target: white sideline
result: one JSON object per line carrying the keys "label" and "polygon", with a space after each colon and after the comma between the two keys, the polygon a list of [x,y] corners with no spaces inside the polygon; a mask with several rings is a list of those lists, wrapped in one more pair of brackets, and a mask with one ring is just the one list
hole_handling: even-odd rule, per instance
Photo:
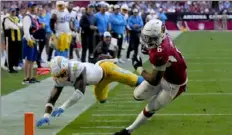
{"label": "white sideline", "polygon": [[[129,120],[91,120],[88,122],[93,122],[93,123],[97,122],[106,123],[115,123],[119,122],[120,123],[125,122],[129,122]],[[112,109],[111,111],[113,111]],[[103,110],[102,109],[102,111],[103,111]],[[114,109],[114,111],[115,111],[115,110]],[[123,109],[123,111],[124,111],[124,110]],[[132,111],[132,110],[131,109],[131,111]]]}
{"label": "white sideline", "polygon": [[[206,114],[208,113],[204,114],[205,113],[200,114],[188,113],[179,113],[173,114],[175,113],[171,114],[173,113],[168,114],[169,113],[165,114],[155,114],[155,116],[232,116],[232,114],[225,114],[221,113],[217,114]],[[139,114],[104,114],[100,113],[102,114],[92,114],[92,116],[96,117],[100,117],[104,116],[105,117],[120,116],[126,116],[124,117],[132,116],[136,116]]]}
{"label": "white sideline", "polygon": [[230,62],[190,62],[192,63],[188,63],[188,65],[232,65],[232,63]]}

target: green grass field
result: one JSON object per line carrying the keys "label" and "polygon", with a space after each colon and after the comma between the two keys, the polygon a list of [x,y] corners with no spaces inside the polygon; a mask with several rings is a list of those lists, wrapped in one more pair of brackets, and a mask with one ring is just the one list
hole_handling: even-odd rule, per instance
{"label": "green grass field", "polygon": [[[185,95],[183,95],[178,98],[172,103],[157,113],[158,115],[154,117],[147,123],[133,133],[133,135],[232,135],[232,108],[231,104],[232,92],[231,86],[232,82],[232,33],[226,32],[186,32],[176,39],[175,42],[178,47],[182,52],[187,62],[189,78],[188,89]],[[60,135],[80,135],[84,134],[88,135],[95,134],[102,135],[107,134],[109,135],[130,125],[145,106],[146,102],[138,102],[133,100],[133,89],[123,85],[119,85],[110,92],[108,103],[102,104],[97,103],[73,121],[57,134]],[[148,62],[144,65],[148,70],[151,66]]]}
{"label": "green grass field", "polygon": [[[6,95],[10,93],[25,87],[29,85],[24,85],[23,86],[22,81],[24,78],[24,74],[23,70],[22,70],[15,74],[11,74],[7,72],[9,71],[3,70],[1,68],[1,79],[2,77],[1,82],[2,80],[1,85],[2,83],[1,90],[1,95]],[[42,80],[50,76],[50,74],[46,75],[42,75],[38,77],[38,80]]]}

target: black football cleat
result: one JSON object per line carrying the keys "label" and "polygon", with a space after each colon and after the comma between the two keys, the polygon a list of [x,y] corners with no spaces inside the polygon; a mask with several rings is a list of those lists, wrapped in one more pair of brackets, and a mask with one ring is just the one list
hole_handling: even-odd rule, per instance
{"label": "black football cleat", "polygon": [[131,135],[128,130],[124,129],[119,132],[114,133],[113,135]]}

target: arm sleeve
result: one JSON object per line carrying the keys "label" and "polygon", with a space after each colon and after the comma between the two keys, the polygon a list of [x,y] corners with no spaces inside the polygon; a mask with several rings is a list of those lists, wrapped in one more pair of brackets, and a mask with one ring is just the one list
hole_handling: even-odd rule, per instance
{"label": "arm sleeve", "polygon": [[109,22],[112,24],[116,25],[120,25],[120,21],[117,19],[119,18],[117,18],[112,15],[110,15],[109,18]]}
{"label": "arm sleeve", "polygon": [[126,26],[127,24],[127,22],[125,18],[123,17],[125,16],[122,16],[122,20],[121,25]]}
{"label": "arm sleeve", "polygon": [[130,28],[134,28],[132,21],[132,20],[131,16],[128,20],[128,24]]}
{"label": "arm sleeve", "polygon": [[142,28],[144,24],[143,25],[143,21],[141,17],[139,17],[140,23],[139,24],[140,28]]}
{"label": "arm sleeve", "polygon": [[25,16],[23,19],[23,29],[24,35],[27,41],[31,40],[31,36],[29,30],[31,26],[31,20],[29,16]]}

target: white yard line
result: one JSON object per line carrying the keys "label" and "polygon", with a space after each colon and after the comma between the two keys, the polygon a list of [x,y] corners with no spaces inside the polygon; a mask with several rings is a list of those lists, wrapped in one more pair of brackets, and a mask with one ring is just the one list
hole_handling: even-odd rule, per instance
{"label": "white yard line", "polygon": [[79,128],[90,129],[108,129],[121,128],[126,128],[122,126],[92,126],[90,127],[81,127]]}
{"label": "white yard line", "polygon": [[[225,114],[221,113],[217,114],[209,114],[205,113],[207,114],[201,113],[203,114],[188,113],[179,113],[173,114],[175,113],[171,114],[173,113],[168,114],[169,113],[165,114],[156,114],[153,116],[232,116],[232,114]],[[119,116],[121,117],[124,116],[126,117],[131,116],[136,116],[139,114],[131,114],[133,113],[129,114],[130,113],[124,114],[104,114],[100,113],[102,114],[92,114],[92,116],[97,117],[104,117],[102,116],[106,117]]]}
{"label": "white yard line", "polygon": [[230,70],[229,69],[225,70],[226,69],[209,69],[205,70],[199,69],[188,69],[187,72],[207,72],[205,73],[210,72],[210,73],[215,72],[223,72],[230,73]]}
{"label": "white yard line", "polygon": [[186,64],[191,65],[219,65],[217,66],[224,65],[232,65],[232,63],[230,62],[189,62]]}
{"label": "white yard line", "polygon": [[[100,113],[101,112],[105,113],[103,112],[110,112],[117,111],[128,112],[135,111],[137,110],[129,109],[118,110],[112,109],[108,109],[102,110],[100,109],[95,111]],[[116,120],[110,120],[113,121],[118,121]],[[95,121],[94,119],[93,121]]]}
{"label": "white yard line", "polygon": [[[187,93],[184,93],[180,96],[232,96],[232,93],[215,93],[217,92],[213,93],[208,92],[210,93],[191,93],[185,92]],[[116,95],[115,97],[111,98],[111,100],[121,100],[125,99],[123,100],[129,99],[133,99],[133,92],[129,93],[121,93]],[[123,97],[125,96],[132,96],[130,97]]]}
{"label": "white yard line", "polygon": [[[190,56],[184,58],[186,59],[189,60],[187,59],[196,60],[232,60],[232,57],[219,57],[221,56],[217,57],[198,57],[200,56],[192,57],[188,57]],[[231,51],[231,53],[232,53],[232,52]]]}
{"label": "white yard line", "polygon": [[[92,120],[88,122],[90,122],[97,123],[95,122],[106,123],[125,123],[130,121],[128,120]],[[111,110],[114,111],[116,110]]]}
{"label": "white yard line", "polygon": [[94,132],[96,133],[75,133],[70,135],[109,135],[113,133],[98,132],[100,133]]}

